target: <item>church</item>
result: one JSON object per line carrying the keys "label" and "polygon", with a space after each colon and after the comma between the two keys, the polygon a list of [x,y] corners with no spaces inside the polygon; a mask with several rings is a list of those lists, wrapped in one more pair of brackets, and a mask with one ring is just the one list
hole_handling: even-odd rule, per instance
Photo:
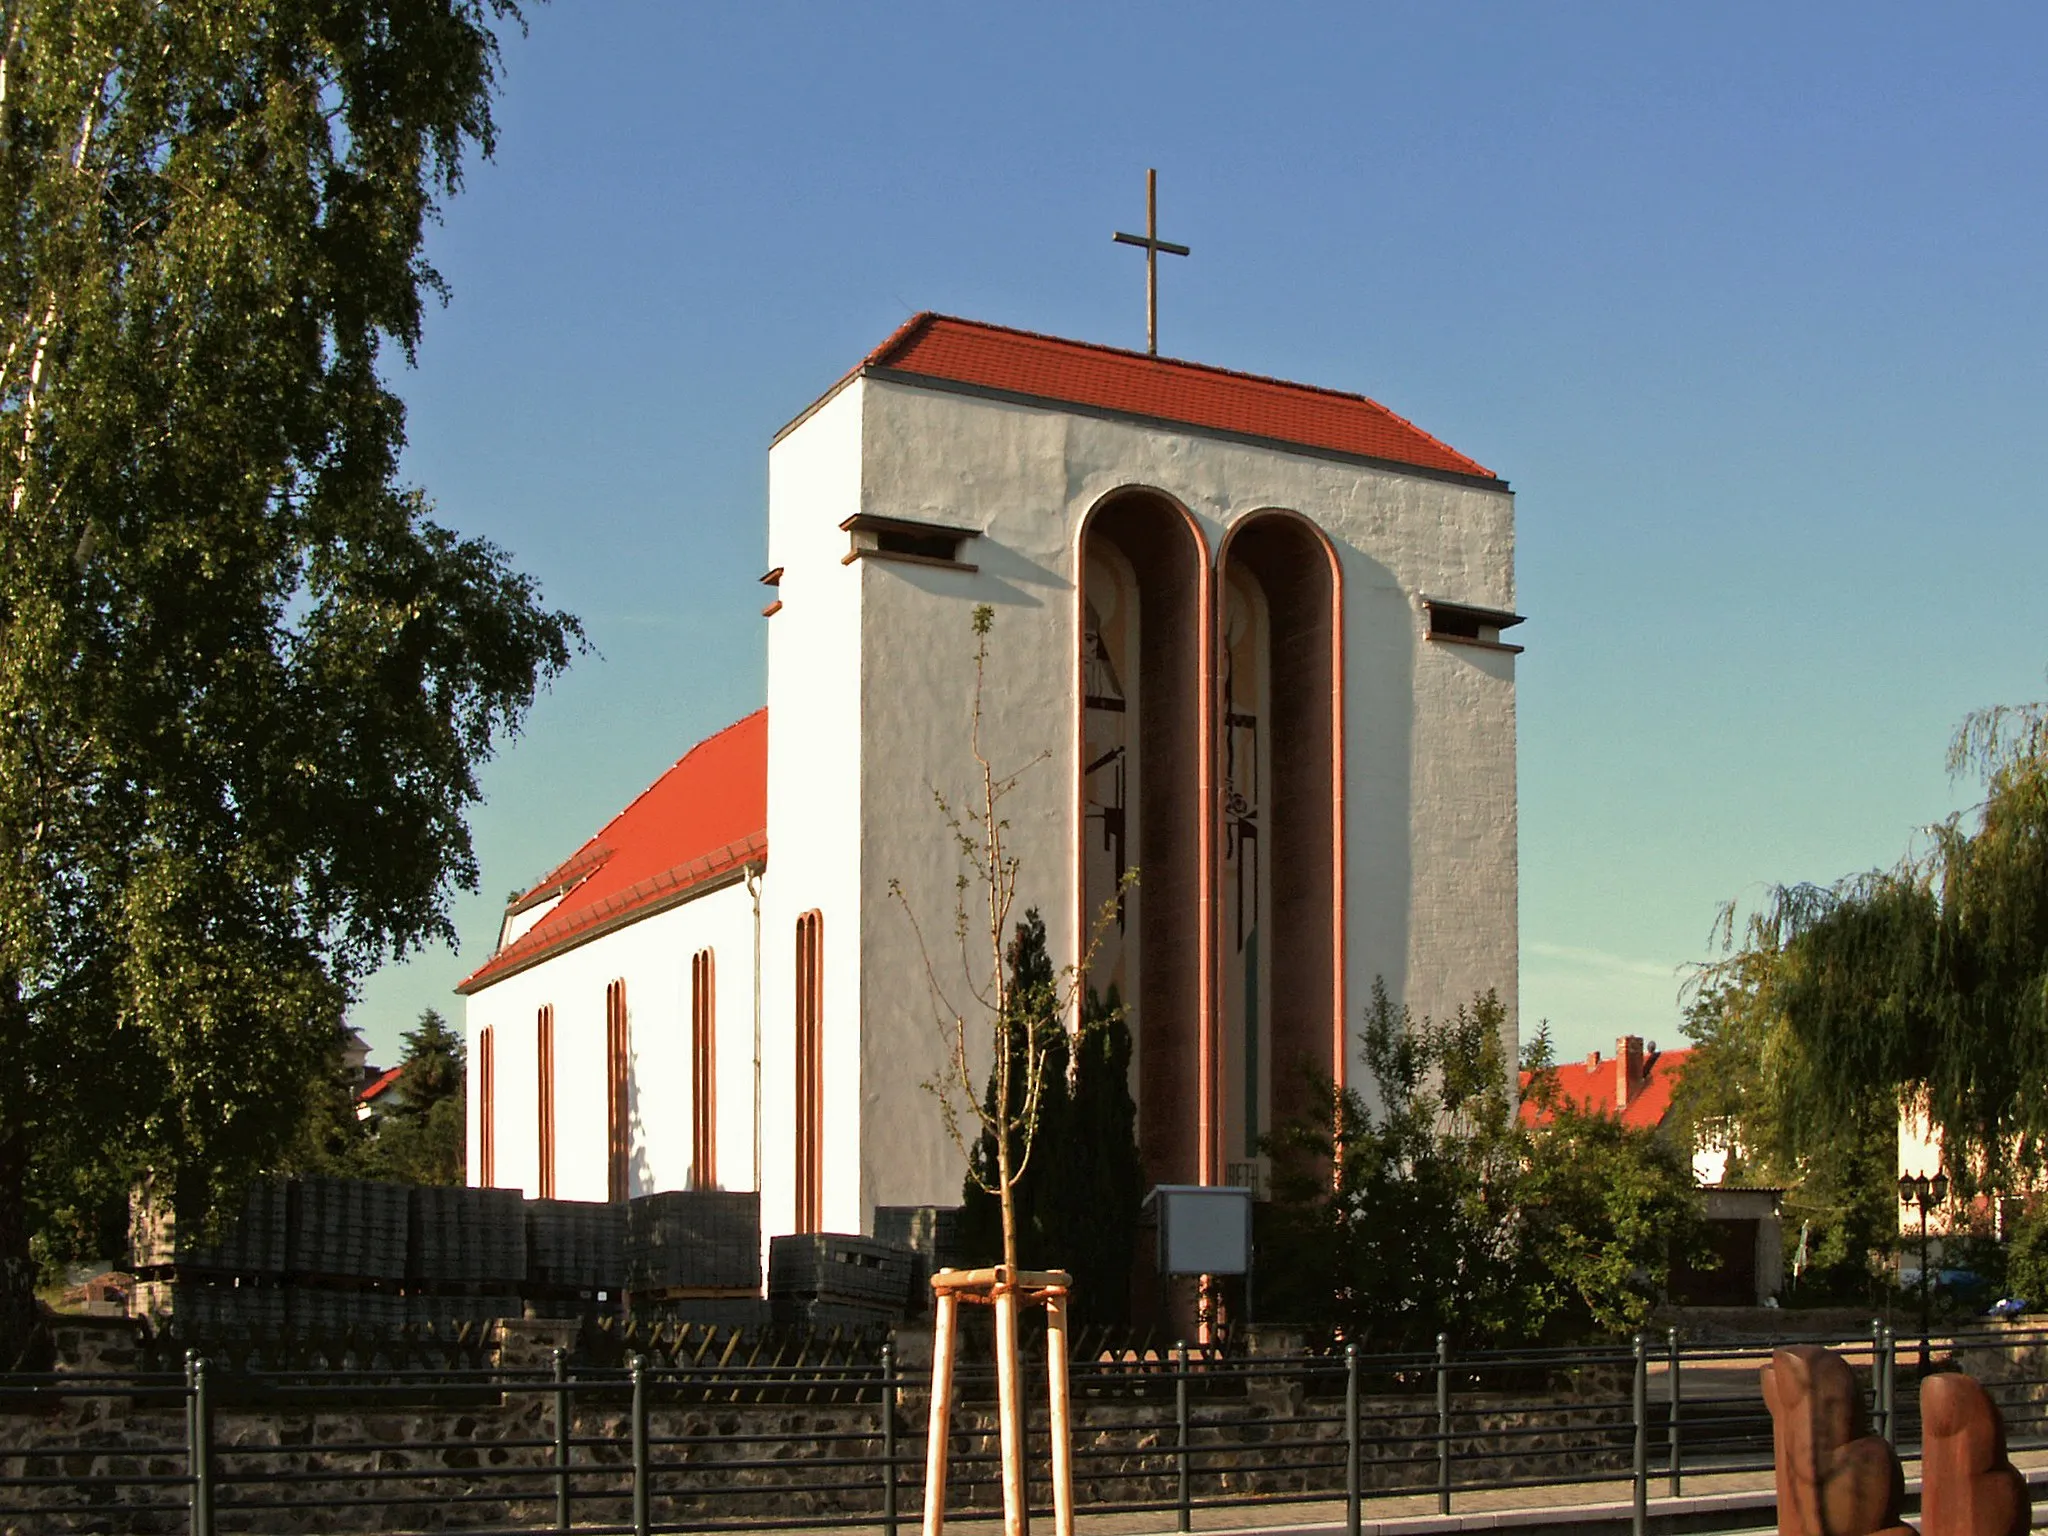
{"label": "church", "polygon": [[605,1201],[689,1186],[760,1191],[764,1233],[871,1230],[875,1206],[957,1202],[964,1168],[926,1084],[946,1062],[910,910],[935,945],[951,936],[959,856],[934,794],[963,804],[976,780],[969,742],[977,607],[993,609],[982,736],[991,761],[1020,775],[1005,808],[1024,908],[1043,914],[1054,964],[1074,963],[1101,927],[1087,982],[1126,1006],[1141,1154],[1153,1184],[1261,1184],[1260,1137],[1301,1106],[1307,1068],[1359,1082],[1358,1027],[1375,977],[1421,1016],[1496,988],[1516,1029],[1517,867],[1513,497],[1496,474],[1367,397],[929,313],[912,318],[775,435],[769,455],[766,706],[699,744],[504,912],[494,953],[459,986],[467,1001],[470,1181],[548,1197]]}

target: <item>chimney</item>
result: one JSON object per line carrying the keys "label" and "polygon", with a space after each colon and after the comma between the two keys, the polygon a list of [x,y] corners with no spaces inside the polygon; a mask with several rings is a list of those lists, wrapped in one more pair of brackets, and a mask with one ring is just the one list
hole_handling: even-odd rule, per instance
{"label": "chimney", "polygon": [[1646,1073],[1644,1043],[1643,1038],[1631,1035],[1618,1039],[1615,1059],[1616,1111],[1624,1110],[1644,1084]]}

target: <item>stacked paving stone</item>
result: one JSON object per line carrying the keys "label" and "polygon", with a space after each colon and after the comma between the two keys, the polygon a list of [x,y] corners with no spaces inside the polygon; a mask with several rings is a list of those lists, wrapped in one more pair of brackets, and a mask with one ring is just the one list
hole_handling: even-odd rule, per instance
{"label": "stacked paving stone", "polygon": [[[854,1237],[776,1239],[778,1287],[773,1302],[763,1297],[759,1197],[752,1192],[676,1191],[617,1204],[526,1200],[514,1190],[406,1186],[372,1181],[312,1178],[253,1187],[243,1217],[206,1249],[177,1244],[169,1219],[138,1196],[132,1222],[140,1310],[199,1322],[328,1329],[477,1322],[523,1312],[571,1317],[616,1308],[622,1295],[637,1315],[725,1328],[761,1329],[775,1322],[833,1328],[882,1325],[902,1315],[925,1256],[908,1245]],[[911,1221],[933,1254],[943,1251],[947,1212]]]}
{"label": "stacked paving stone", "polygon": [[302,1331],[340,1332],[351,1328],[390,1332],[415,1320],[414,1299],[390,1291],[370,1290],[337,1290],[297,1286],[286,1290],[286,1309],[291,1326]]}
{"label": "stacked paving stone", "polygon": [[814,1328],[883,1327],[903,1315],[910,1301],[910,1287],[916,1256],[908,1246],[852,1234],[793,1234],[773,1238],[770,1250],[769,1294],[777,1323],[791,1326],[808,1325]]}
{"label": "stacked paving stone", "polygon": [[414,1282],[496,1287],[514,1293],[529,1276],[526,1203],[517,1189],[457,1187],[419,1187],[411,1191],[407,1279]]}
{"label": "stacked paving stone", "polygon": [[401,1184],[364,1180],[309,1178],[294,1183],[286,1269],[295,1276],[402,1283],[407,1273],[411,1188]]}
{"label": "stacked paving stone", "polygon": [[151,1278],[172,1270],[213,1275],[260,1277],[281,1275],[287,1267],[288,1187],[284,1182],[268,1181],[250,1185],[239,1217],[223,1223],[213,1242],[203,1241],[201,1232],[180,1233],[168,1201],[158,1201],[140,1193],[131,1204],[131,1257],[138,1274],[148,1273]]}
{"label": "stacked paving stone", "polygon": [[277,1285],[246,1285],[186,1277],[137,1281],[132,1304],[138,1315],[205,1328],[240,1327],[274,1331],[290,1322],[287,1290]]}
{"label": "stacked paving stone", "polygon": [[914,1255],[908,1300],[909,1311],[916,1316],[930,1309],[930,1277],[941,1269],[967,1267],[960,1234],[962,1210],[959,1206],[877,1206],[875,1214],[875,1238],[910,1249]]}
{"label": "stacked paving stone", "polygon": [[761,1294],[761,1250],[758,1194],[752,1192],[672,1191],[637,1198],[627,1204],[625,1253],[626,1293],[634,1316],[752,1330],[768,1326],[773,1317]]}
{"label": "stacked paving stone", "polygon": [[548,1199],[524,1201],[527,1264],[526,1293],[538,1301],[559,1301],[575,1304],[594,1300],[600,1292],[614,1299],[623,1286],[627,1207],[619,1204]]}
{"label": "stacked paving stone", "polygon": [[520,1295],[528,1274],[527,1226],[523,1195],[512,1189],[456,1187],[419,1187],[411,1191],[407,1278],[410,1320],[476,1321],[483,1317],[517,1316],[524,1310]]}
{"label": "stacked paving stone", "polygon": [[678,1291],[721,1292],[730,1295],[759,1295],[761,1284],[759,1196],[755,1192],[673,1191],[636,1198],[627,1205],[625,1253],[626,1289],[629,1297],[659,1298]]}

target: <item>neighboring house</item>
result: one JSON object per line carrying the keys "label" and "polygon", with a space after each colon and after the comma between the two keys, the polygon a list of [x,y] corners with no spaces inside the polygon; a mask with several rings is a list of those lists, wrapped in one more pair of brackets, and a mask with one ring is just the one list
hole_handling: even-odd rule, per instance
{"label": "neighboring house", "polygon": [[[1674,1297],[1690,1303],[1717,1305],[1765,1305],[1782,1287],[1783,1253],[1779,1207],[1782,1189],[1723,1184],[1729,1156],[1726,1146],[1695,1147],[1692,1156],[1694,1179],[1703,1189],[1719,1267],[1674,1277]],[[1564,1062],[1551,1069],[1554,1099],[1586,1113],[1618,1115],[1626,1126],[1663,1132],[1670,1118],[1676,1086],[1693,1052],[1687,1049],[1660,1051],[1654,1043],[1629,1035],[1618,1040],[1612,1059],[1595,1050],[1581,1061]],[[1528,1094],[1533,1074],[1521,1073],[1523,1124],[1542,1124],[1548,1113]]]}
{"label": "neighboring house", "polygon": [[[1618,1114],[1624,1124],[1640,1129],[1660,1129],[1668,1117],[1678,1076],[1691,1052],[1686,1050],[1660,1051],[1654,1041],[1646,1043],[1641,1037],[1629,1036],[1618,1039],[1615,1053],[1610,1059],[1595,1049],[1583,1059],[1560,1063],[1549,1070],[1555,1099],[1586,1113]],[[1525,1071],[1520,1074],[1523,1124],[1541,1124],[1545,1112],[1528,1094],[1533,1074]]]}
{"label": "neighboring house", "polygon": [[[2015,1188],[1987,1191],[1965,1198],[1958,1192],[1939,1202],[1930,1200],[1926,1212],[1926,1232],[1933,1238],[1972,1233],[2004,1239],[2030,1194],[2038,1193],[2039,1185],[2022,1180]],[[1931,1179],[1938,1173],[1947,1175],[1953,1185],[1956,1168],[1947,1156],[1939,1129],[1933,1125],[1924,1098],[1905,1100],[1900,1107],[1897,1140],[1897,1177]],[[1916,1243],[1920,1234],[1922,1212],[1918,1201],[1901,1198],[1898,1229],[1907,1247]],[[1918,1259],[1916,1252],[1901,1263],[1917,1275]],[[1976,1171],[1981,1179],[1984,1170],[1980,1164]],[[1932,1253],[1939,1255],[1938,1243]]]}
{"label": "neighboring house", "polygon": [[543,1195],[599,1201],[689,1186],[759,1190],[764,1232],[866,1230],[877,1204],[956,1203],[963,1163],[924,1084],[946,1071],[913,913],[946,984],[960,859],[933,792],[965,811],[977,784],[969,742],[976,608],[994,610],[980,743],[998,770],[1020,774],[1002,813],[1021,876],[1014,918],[1041,912],[1055,963],[1076,961],[1104,908],[1111,914],[1088,979],[1128,1010],[1140,1155],[1156,1184],[1259,1183],[1259,1139],[1310,1093],[1304,1063],[1339,1081],[1358,1073],[1354,1024],[1374,976],[1419,1014],[1446,1015],[1476,990],[1498,989],[1515,1048],[1517,880],[1513,497],[1493,472],[1365,397],[930,314],[916,316],[778,433],[768,453],[766,706],[694,748],[588,842],[507,906],[492,955],[466,979],[470,1178]]}
{"label": "neighboring house", "polygon": [[402,1083],[403,1065],[383,1070],[366,1068],[368,1080],[355,1096],[355,1111],[358,1119],[374,1125],[384,1115],[404,1102]]}
{"label": "neighboring house", "polygon": [[377,1075],[377,1070],[368,1064],[370,1047],[360,1031],[348,1025],[344,1030],[342,1049],[342,1064],[346,1080],[359,1087]]}

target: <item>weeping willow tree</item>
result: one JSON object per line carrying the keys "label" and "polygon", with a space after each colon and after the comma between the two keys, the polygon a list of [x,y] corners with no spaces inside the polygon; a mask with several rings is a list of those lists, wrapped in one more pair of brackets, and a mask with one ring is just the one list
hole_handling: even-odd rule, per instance
{"label": "weeping willow tree", "polygon": [[[1699,973],[1694,1006],[1694,1038],[1753,1057],[1760,1090],[1744,1108],[1742,1138],[1751,1148],[1796,1158],[1880,1119],[1889,1132],[1899,1102],[1924,1101],[1962,1187],[2010,1187],[2015,1175],[2041,1172],[2048,1135],[2048,702],[1980,711],[1963,722],[1949,749],[1949,771],[1981,777],[1986,795],[1979,807],[1930,829],[1927,845],[1891,869],[1851,877],[1828,887],[1801,885],[1774,889],[1738,933],[1732,909],[1722,916],[1723,958]],[[1687,1073],[1696,1121],[1713,1113],[1716,1074]]]}
{"label": "weeping willow tree", "polygon": [[1687,1008],[1684,1030],[1694,1045],[1673,1106],[1695,1143],[1720,1147],[1728,1156],[1723,1183],[1782,1187],[1789,1256],[1798,1255],[1798,1293],[1808,1300],[1875,1301],[1889,1282],[1874,1264],[1888,1254],[1895,1234],[1895,1155],[1899,1093],[1889,1084],[1831,1085],[1821,1080],[1806,1042],[1785,1024],[1782,993],[1789,970],[1785,939],[1812,909],[1798,903],[1831,894],[1804,887],[1783,891],[1749,920],[1737,947],[1732,910],[1721,915],[1722,960],[1701,970]]}

